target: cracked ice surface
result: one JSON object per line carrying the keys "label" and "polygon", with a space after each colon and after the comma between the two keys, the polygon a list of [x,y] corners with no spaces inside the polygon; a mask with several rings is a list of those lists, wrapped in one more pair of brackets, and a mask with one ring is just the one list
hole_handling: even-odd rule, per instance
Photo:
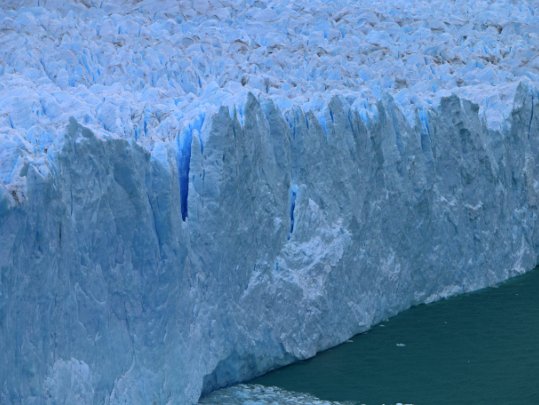
{"label": "cracked ice surface", "polygon": [[[247,93],[266,94],[284,110],[296,104],[307,110],[323,110],[332,95],[348,96],[358,109],[372,114],[372,103],[387,93],[393,96],[412,123],[415,109],[436,104],[441,96],[456,93],[480,104],[489,124],[499,127],[509,112],[516,84],[521,81],[539,82],[539,19],[536,1],[383,1],[310,1],[306,2],[237,0],[155,1],[117,1],[89,0],[74,2],[55,0],[6,0],[0,8],[0,139],[20,137],[25,152],[40,155],[64,130],[70,115],[99,134],[133,138],[151,149],[156,140],[172,138],[202,111],[213,113],[222,105],[242,108]],[[11,182],[12,160],[0,168],[2,182]]]}

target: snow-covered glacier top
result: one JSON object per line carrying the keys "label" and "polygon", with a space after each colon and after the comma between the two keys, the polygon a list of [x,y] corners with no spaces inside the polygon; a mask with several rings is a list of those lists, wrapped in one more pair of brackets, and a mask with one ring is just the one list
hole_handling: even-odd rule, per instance
{"label": "snow-covered glacier top", "polygon": [[520,81],[539,83],[539,5],[538,1],[391,0],[376,2],[369,0],[315,0],[290,2],[286,0],[170,0],[166,1],[56,0],[5,0],[0,7],[0,184],[11,182],[20,150],[33,155],[43,155],[64,130],[71,115],[100,136],[118,136],[136,140],[151,149],[155,142],[174,138],[188,124],[200,129],[206,115],[225,105],[241,119],[241,109],[247,94],[264,95],[284,110],[296,105],[307,110],[323,111],[330,96],[340,95],[368,116],[372,111],[374,102],[389,93],[410,118],[418,107],[427,108],[444,95],[455,93],[479,103],[488,124],[499,125],[511,107],[513,91]]}

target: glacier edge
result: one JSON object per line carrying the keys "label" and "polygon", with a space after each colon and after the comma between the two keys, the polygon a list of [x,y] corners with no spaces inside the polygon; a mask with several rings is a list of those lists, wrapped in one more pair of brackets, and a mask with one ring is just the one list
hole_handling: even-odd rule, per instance
{"label": "glacier edge", "polygon": [[75,121],[70,122],[61,151],[51,158],[47,175],[29,164],[22,168],[26,184],[23,198],[0,185],[0,338],[6,354],[0,361],[0,402],[18,404],[150,404],[196,403],[201,393],[249,378],[340,343],[382,319],[414,305],[493,284],[534,267],[538,261],[537,201],[539,190],[538,90],[520,85],[506,129],[487,129],[475,104],[455,96],[443,98],[437,108],[418,115],[413,128],[389,97],[377,103],[377,119],[365,120],[342,99],[333,97],[322,117],[295,107],[283,114],[271,101],[248,97],[242,122],[223,108],[202,128],[192,132],[188,175],[187,214],[182,218],[180,142],[165,143],[157,158],[136,143],[120,139],[100,139]]}

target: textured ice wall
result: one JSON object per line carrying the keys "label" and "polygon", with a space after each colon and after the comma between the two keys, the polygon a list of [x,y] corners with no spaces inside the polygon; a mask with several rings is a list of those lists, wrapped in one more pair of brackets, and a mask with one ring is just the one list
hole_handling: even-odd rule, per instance
{"label": "textured ice wall", "polygon": [[493,284],[537,265],[538,244],[537,207],[539,192],[539,95],[536,89],[520,86],[506,130],[492,131],[479,119],[478,106],[454,96],[442,99],[439,108],[418,112],[412,128],[389,97],[375,105],[376,118],[364,121],[345,99],[333,98],[321,118],[295,107],[283,115],[270,101],[248,97],[243,124],[224,107],[199,130],[187,130],[175,141],[161,144],[150,153],[133,142],[117,139],[99,139],[73,119],[67,128],[61,151],[48,154],[45,172],[40,172],[30,160],[17,173],[27,181],[24,197],[0,184],[0,404],[194,404],[202,392],[240,381],[337,344],[382,319],[412,305]]}

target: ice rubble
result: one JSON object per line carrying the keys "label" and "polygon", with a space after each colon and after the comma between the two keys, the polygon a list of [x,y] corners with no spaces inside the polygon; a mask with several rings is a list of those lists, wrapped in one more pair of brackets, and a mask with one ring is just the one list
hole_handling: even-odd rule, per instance
{"label": "ice rubble", "polygon": [[0,320],[0,402],[18,404],[195,404],[201,393],[248,378],[339,343],[386,317],[412,305],[492,284],[537,265],[538,245],[539,160],[538,19],[535,1],[387,1],[373,5],[365,1],[198,1],[134,2],[24,0],[3,2],[0,8]]}
{"label": "ice rubble", "polygon": [[221,390],[210,395],[200,401],[199,405],[298,405],[355,405],[350,403],[327,401],[321,400],[308,394],[291,392],[274,387],[267,387],[259,385],[249,385],[241,384],[234,387]]}
{"label": "ice rubble", "polygon": [[[353,401],[338,402],[322,400],[309,394],[292,392],[281,389],[277,387],[272,387],[250,384],[238,384],[238,385],[217,391],[203,398],[198,405],[366,405],[359,402]],[[408,403],[398,402],[393,404],[388,403],[387,405],[414,405]]]}

